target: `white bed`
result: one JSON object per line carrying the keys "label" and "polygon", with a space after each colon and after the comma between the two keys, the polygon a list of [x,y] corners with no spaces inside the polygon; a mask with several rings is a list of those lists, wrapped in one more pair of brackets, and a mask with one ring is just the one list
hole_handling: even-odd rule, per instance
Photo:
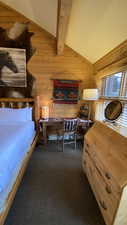
{"label": "white bed", "polygon": [[[10,101],[14,100],[14,104],[19,102],[26,103],[33,103],[33,108],[26,107],[21,109],[7,108],[0,108],[0,225],[3,225],[6,217],[8,213],[10,207],[13,201],[16,192],[21,180],[26,168],[31,155],[33,151],[38,138],[38,134],[37,129],[35,132],[35,121],[37,125],[38,118],[35,114],[33,122],[33,109],[35,109],[35,99],[21,99],[21,101],[15,99],[11,99]],[[6,104],[6,98],[4,101]]]}
{"label": "white bed", "polygon": [[35,132],[34,123],[33,121],[25,121],[20,122],[16,121],[17,122],[7,121],[0,121],[0,213],[4,210],[6,199],[8,195],[8,194],[11,190],[23,161],[26,156],[26,155],[35,136]]}

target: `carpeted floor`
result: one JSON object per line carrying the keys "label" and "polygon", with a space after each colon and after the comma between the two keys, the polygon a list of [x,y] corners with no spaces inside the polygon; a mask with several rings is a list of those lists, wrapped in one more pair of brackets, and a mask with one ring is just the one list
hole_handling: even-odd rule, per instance
{"label": "carpeted floor", "polygon": [[75,151],[70,148],[66,147],[66,152],[56,152],[56,146],[52,144],[45,149],[42,145],[38,146],[31,159],[29,165],[19,189],[6,221],[6,225],[71,225],[104,225],[104,222],[102,218],[96,202],[89,185],[87,180],[83,174],[81,168],[81,151]]}

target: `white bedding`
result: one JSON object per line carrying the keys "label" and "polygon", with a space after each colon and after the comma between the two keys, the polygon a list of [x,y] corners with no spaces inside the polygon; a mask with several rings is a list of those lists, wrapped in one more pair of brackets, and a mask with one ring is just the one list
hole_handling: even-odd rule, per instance
{"label": "white bedding", "polygon": [[14,183],[19,170],[21,168],[22,162],[24,159],[27,153],[35,135],[34,122],[32,121],[18,122],[17,120],[16,122],[10,121],[0,121],[0,213],[4,208],[6,199]]}

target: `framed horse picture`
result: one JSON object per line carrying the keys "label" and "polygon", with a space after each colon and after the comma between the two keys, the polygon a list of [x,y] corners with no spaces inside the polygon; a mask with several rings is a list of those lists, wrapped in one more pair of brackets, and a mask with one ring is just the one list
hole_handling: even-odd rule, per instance
{"label": "framed horse picture", "polygon": [[26,51],[25,49],[7,48],[0,47],[0,86],[7,87],[25,87],[27,86],[26,73]]}

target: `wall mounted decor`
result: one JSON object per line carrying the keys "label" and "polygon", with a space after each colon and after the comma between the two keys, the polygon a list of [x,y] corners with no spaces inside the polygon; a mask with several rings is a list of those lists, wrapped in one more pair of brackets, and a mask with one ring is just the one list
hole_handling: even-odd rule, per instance
{"label": "wall mounted decor", "polygon": [[4,48],[0,48],[0,86],[18,87],[25,87],[27,86],[26,79],[26,53],[24,49],[5,48]]}
{"label": "wall mounted decor", "polygon": [[[21,68],[19,64],[20,59],[19,61],[20,56],[18,59],[18,64],[9,51],[4,55],[10,58],[9,64],[10,62],[11,66],[11,69],[10,67],[9,69],[10,65],[6,66],[3,66],[3,63],[7,60],[3,59],[2,60],[3,62],[1,63],[0,68],[2,69],[2,73],[6,70],[6,71],[10,72],[9,74],[12,78],[12,74],[11,72],[13,71],[13,77],[12,81],[8,80],[6,76],[6,80],[4,75],[2,74],[2,77],[4,76],[4,79],[0,78],[0,84],[1,82],[0,89],[0,97],[30,97],[34,96],[36,91],[35,88],[35,82],[36,80],[34,76],[28,71],[27,66],[28,61],[29,61],[34,54],[36,50],[32,45],[31,42],[31,37],[32,37],[34,33],[33,32],[29,32],[28,27],[29,23],[23,23],[15,22],[13,26],[8,29],[3,29],[5,28],[0,27],[0,47],[7,48],[13,48],[15,52],[17,48],[18,49],[22,49],[21,50],[26,52],[26,79],[23,73],[22,74],[22,79],[15,80],[14,77],[15,77],[19,78],[18,73],[18,72]],[[1,59],[3,56],[2,57],[3,52],[1,48],[1,50]],[[23,56],[22,54],[22,59],[24,62]],[[22,67],[22,71],[23,72],[24,69]],[[1,73],[0,76],[1,77]]]}
{"label": "wall mounted decor", "polygon": [[53,97],[53,102],[57,104],[77,104],[79,99],[79,81],[73,80],[61,80],[55,79],[57,80],[53,80],[54,84]]}

